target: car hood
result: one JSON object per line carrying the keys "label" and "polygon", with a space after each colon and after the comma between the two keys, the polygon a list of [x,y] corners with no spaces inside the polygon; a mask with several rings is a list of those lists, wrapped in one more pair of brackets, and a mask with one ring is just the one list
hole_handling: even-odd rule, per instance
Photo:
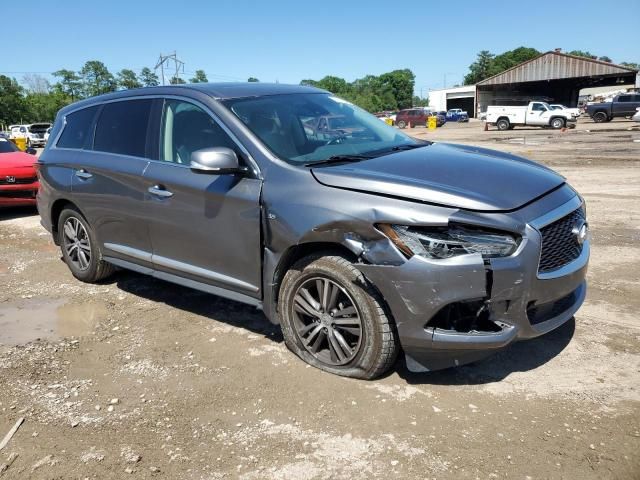
{"label": "car hood", "polygon": [[0,169],[4,172],[8,169],[12,169],[33,168],[33,167],[37,160],[35,156],[22,152],[11,152],[9,153],[0,153]]}
{"label": "car hood", "polygon": [[312,168],[312,173],[318,182],[327,186],[409,199],[417,201],[478,211],[505,211],[517,209],[563,184],[564,178],[546,167],[514,155],[477,147],[439,143],[412,150],[400,152],[354,163],[318,167]]}

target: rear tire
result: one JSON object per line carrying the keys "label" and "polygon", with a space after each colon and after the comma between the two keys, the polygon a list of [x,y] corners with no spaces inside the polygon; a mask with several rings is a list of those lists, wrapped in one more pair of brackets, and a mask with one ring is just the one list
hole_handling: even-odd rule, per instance
{"label": "rear tire", "polygon": [[600,111],[595,113],[594,114],[592,118],[593,118],[594,122],[599,123],[603,123],[609,121],[608,115],[604,112]]}
{"label": "rear tire", "polygon": [[103,260],[98,241],[88,222],[78,210],[68,206],[61,212],[58,222],[58,229],[59,241],[63,258],[75,278],[87,283],[95,283],[105,279],[114,273],[115,267]]}
{"label": "rear tire", "polygon": [[564,119],[560,118],[553,118],[551,121],[551,127],[554,129],[560,129],[564,127],[565,127],[565,123]]}
{"label": "rear tire", "polygon": [[505,119],[499,119],[496,123],[498,130],[503,131],[509,130],[511,125],[509,121],[510,120]]}
{"label": "rear tire", "polygon": [[317,368],[337,375],[362,379],[373,379],[383,374],[394,364],[399,348],[393,323],[383,308],[383,302],[378,293],[359,271],[345,258],[335,255],[313,255],[300,260],[285,274],[279,296],[278,305],[284,339],[288,348],[305,362]]}

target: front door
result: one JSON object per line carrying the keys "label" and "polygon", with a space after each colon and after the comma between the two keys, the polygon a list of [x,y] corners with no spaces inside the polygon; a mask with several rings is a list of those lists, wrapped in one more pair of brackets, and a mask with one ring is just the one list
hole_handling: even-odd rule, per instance
{"label": "front door", "polygon": [[548,124],[549,120],[547,112],[547,108],[542,103],[534,102],[530,104],[527,114],[526,124],[531,125],[544,125]]}
{"label": "front door", "polygon": [[154,269],[181,277],[259,298],[261,281],[261,226],[260,203],[261,181],[248,174],[230,174],[196,173],[189,168],[191,152],[210,147],[227,147],[235,150],[242,162],[243,153],[221,125],[201,107],[188,101],[168,99],[164,102],[160,133],[159,161],[151,161],[144,174],[147,187],[146,209],[153,254]]}

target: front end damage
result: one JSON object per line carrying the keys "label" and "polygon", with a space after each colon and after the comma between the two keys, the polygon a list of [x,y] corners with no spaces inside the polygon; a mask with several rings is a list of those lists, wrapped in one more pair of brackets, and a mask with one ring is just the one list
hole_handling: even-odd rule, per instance
{"label": "front end damage", "polygon": [[[482,359],[505,347],[516,340],[533,338],[553,330],[572,318],[583,302],[586,294],[585,279],[589,254],[589,240],[584,243],[581,256],[552,275],[540,275],[538,271],[542,239],[538,227],[527,224],[522,240],[516,252],[509,257],[485,259],[479,254],[462,255],[442,260],[433,260],[415,255],[400,265],[379,265],[366,251],[363,255],[367,262],[355,265],[382,293],[396,322],[399,338],[406,356],[408,370],[416,372],[430,371],[461,365]],[[562,208],[566,210],[576,207],[575,202]]]}

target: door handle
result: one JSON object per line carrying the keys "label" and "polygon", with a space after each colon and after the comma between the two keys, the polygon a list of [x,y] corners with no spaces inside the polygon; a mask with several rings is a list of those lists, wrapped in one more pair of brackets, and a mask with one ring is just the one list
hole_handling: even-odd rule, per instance
{"label": "door handle", "polygon": [[173,196],[173,193],[165,189],[159,185],[154,185],[156,186],[150,187],[148,188],[148,192],[151,194],[160,198],[169,198]]}
{"label": "door handle", "polygon": [[93,177],[93,175],[84,169],[80,169],[75,172],[75,176],[81,179],[83,179],[85,180]]}

